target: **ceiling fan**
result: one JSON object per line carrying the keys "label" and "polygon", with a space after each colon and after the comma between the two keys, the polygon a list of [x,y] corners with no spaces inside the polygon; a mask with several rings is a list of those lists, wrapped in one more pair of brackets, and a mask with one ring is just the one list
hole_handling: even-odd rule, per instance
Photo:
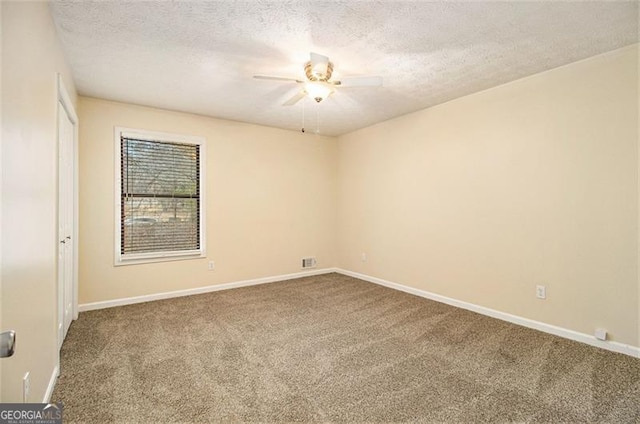
{"label": "ceiling fan", "polygon": [[382,77],[378,76],[365,76],[345,77],[339,80],[331,80],[334,66],[327,56],[311,52],[309,61],[304,65],[305,79],[286,77],[262,75],[254,75],[254,78],[261,79],[283,81],[291,81],[304,86],[291,98],[282,105],[285,106],[292,106],[302,99],[307,95],[319,103],[333,93],[337,87],[376,87],[382,85]]}

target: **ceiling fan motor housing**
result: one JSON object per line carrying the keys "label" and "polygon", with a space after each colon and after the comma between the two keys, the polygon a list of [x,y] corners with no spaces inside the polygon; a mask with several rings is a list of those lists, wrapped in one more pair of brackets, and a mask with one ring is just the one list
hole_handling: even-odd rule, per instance
{"label": "ceiling fan motor housing", "polygon": [[314,81],[327,82],[331,78],[333,69],[333,65],[331,62],[327,62],[326,71],[322,72],[314,69],[314,67],[311,61],[310,61],[305,64],[305,73],[309,81]]}

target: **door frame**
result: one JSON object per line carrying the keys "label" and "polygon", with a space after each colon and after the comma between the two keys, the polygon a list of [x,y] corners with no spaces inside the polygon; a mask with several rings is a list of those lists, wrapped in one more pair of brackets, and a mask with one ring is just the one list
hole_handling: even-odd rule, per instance
{"label": "door frame", "polygon": [[[72,316],[75,321],[78,317],[78,236],[79,232],[78,219],[78,165],[79,161],[78,150],[78,117],[61,75],[57,73],[57,82],[56,121],[57,132],[56,137],[58,147],[58,152],[60,147],[60,131],[59,124],[60,120],[58,103],[62,106],[74,128],[73,133],[73,155],[72,159],[73,173],[72,196],[73,202],[73,223],[71,236],[73,241],[72,246],[72,259],[73,263],[72,280]],[[58,275],[56,291],[57,301],[56,335],[57,345],[61,345],[59,326],[64,324],[64,306],[61,301],[62,292],[64,283],[58,280]],[[59,203],[60,182],[58,177],[58,201]],[[56,234],[56,245],[59,244],[58,238],[59,234]],[[58,366],[60,360],[58,347]],[[59,226],[59,221],[55,227]],[[60,218],[57,213],[58,221]]]}

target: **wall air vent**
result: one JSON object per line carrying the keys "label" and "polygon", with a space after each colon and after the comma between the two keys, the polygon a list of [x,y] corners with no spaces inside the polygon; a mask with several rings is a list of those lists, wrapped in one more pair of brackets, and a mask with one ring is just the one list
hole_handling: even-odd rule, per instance
{"label": "wall air vent", "polygon": [[314,257],[310,257],[306,258],[303,258],[302,261],[302,268],[304,269],[311,268],[315,268],[317,263],[316,258]]}

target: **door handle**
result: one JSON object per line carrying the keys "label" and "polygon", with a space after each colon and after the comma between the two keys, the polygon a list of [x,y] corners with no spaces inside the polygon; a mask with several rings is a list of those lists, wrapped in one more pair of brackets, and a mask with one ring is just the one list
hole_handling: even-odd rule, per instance
{"label": "door handle", "polygon": [[15,331],[11,330],[12,331],[7,331],[0,333],[0,358],[9,357],[13,355],[15,350],[15,346],[16,338]]}

